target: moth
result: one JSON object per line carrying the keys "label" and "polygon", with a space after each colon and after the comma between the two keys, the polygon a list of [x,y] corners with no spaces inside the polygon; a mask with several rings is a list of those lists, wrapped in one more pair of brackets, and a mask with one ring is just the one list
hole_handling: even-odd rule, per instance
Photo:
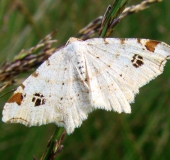
{"label": "moth", "polygon": [[165,64],[170,55],[170,46],[162,42],[146,39],[133,39],[103,38],[95,38],[82,41],[75,38],[70,38],[65,47],[57,51],[47,60],[31,75],[21,84],[9,99],[5,105],[3,111],[3,121],[9,123],[21,123],[27,126],[38,126],[43,124],[54,123],[65,128],[68,134],[71,134],[77,127],[81,126],[83,120],[87,119],[89,113],[96,109],[103,109],[109,111],[113,110],[119,113],[123,112],[127,113],[131,113],[131,109],[130,105],[134,100],[135,95],[140,91],[138,89],[162,73]]}

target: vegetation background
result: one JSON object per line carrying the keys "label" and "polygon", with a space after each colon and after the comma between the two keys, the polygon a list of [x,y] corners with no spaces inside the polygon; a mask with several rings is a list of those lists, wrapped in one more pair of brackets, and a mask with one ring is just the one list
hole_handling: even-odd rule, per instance
{"label": "vegetation background", "polygon": [[[163,160],[170,159],[170,70],[170,61],[166,66],[163,74],[147,85],[140,89],[140,94],[136,96],[135,102],[132,106],[132,114],[128,115],[124,114],[118,114],[114,112],[108,112],[101,110],[97,110],[90,114],[89,117],[80,128],[76,129],[74,133],[66,137],[63,144],[64,148],[57,159],[86,160],[118,159],[125,160],[137,160],[147,159],[154,160],[159,159]],[[54,46],[58,47],[65,43],[72,36],[76,35],[79,30],[99,15],[103,15],[108,5],[112,4],[113,0],[69,0],[65,1],[59,0],[30,0],[32,1],[16,0],[10,1],[4,0],[0,0],[0,64],[7,60],[12,60],[15,55],[22,49],[26,49],[31,47],[38,43],[38,41],[57,28],[58,31],[55,37],[58,41]],[[19,124],[6,124],[0,121],[0,159],[7,160],[31,160],[34,154],[39,159],[46,148],[47,142],[54,131],[56,127],[53,123],[45,126],[28,128]],[[147,9],[138,13],[130,15],[122,20],[113,32],[112,37],[124,37],[128,38],[133,37],[153,39],[163,41],[170,44],[170,1],[164,0],[163,2],[153,4]],[[27,9],[29,16],[25,14],[17,6],[18,1],[22,3],[23,7]],[[30,73],[23,73],[15,87],[23,81]],[[1,111],[4,104],[10,95],[8,94],[0,100]],[[128,6],[142,2],[139,0],[129,0]],[[29,18],[33,20],[31,22]]]}

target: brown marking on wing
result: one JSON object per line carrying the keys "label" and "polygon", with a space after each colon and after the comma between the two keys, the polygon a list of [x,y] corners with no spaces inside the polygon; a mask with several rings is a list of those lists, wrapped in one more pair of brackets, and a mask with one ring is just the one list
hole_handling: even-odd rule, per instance
{"label": "brown marking on wing", "polygon": [[152,52],[156,51],[155,50],[155,47],[161,42],[158,41],[151,40],[147,41],[145,45],[146,49]]}
{"label": "brown marking on wing", "polygon": [[120,39],[121,44],[124,44],[125,42],[125,38],[121,38],[123,39]]}
{"label": "brown marking on wing", "polygon": [[24,89],[26,87],[22,84],[21,83],[21,88]]}
{"label": "brown marking on wing", "polygon": [[137,41],[140,45],[141,43],[141,39],[138,38]]}
{"label": "brown marking on wing", "polygon": [[17,92],[19,93],[14,93],[9,99],[7,102],[8,103],[14,103],[14,102],[18,104],[19,105],[21,105],[21,103],[23,99],[22,93],[21,93]]}
{"label": "brown marking on wing", "polygon": [[33,77],[37,77],[39,75],[38,72],[35,71],[32,75]]}
{"label": "brown marking on wing", "polygon": [[49,66],[50,65],[50,61],[48,60],[46,60],[46,65]]}
{"label": "brown marking on wing", "polygon": [[69,39],[65,45],[66,46],[71,43],[77,41],[84,41],[82,39],[74,38],[76,37],[73,37],[69,38]]}
{"label": "brown marking on wing", "polygon": [[21,118],[12,118],[8,120],[7,123],[9,123],[13,122],[11,123],[15,122],[13,123],[17,122],[18,119],[21,121],[23,121],[27,123],[27,124],[24,125],[28,126],[29,122],[26,120],[22,118]]}
{"label": "brown marking on wing", "polygon": [[133,66],[137,68],[143,65],[144,64],[143,59],[143,57],[137,54],[135,54],[132,58],[132,60],[131,61]]}
{"label": "brown marking on wing", "polygon": [[34,107],[41,106],[39,105],[44,105],[46,101],[46,100],[43,95],[39,93],[36,93],[33,95],[32,102],[34,102]]}
{"label": "brown marking on wing", "polygon": [[105,39],[107,38],[103,38],[105,44],[109,44],[109,42]]}

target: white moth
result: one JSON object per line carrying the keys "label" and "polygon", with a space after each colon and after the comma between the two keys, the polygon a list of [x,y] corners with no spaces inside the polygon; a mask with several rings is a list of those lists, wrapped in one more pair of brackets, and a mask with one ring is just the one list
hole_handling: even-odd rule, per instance
{"label": "white moth", "polygon": [[100,108],[108,111],[113,110],[119,113],[123,112],[127,113],[131,113],[131,108],[129,104],[134,101],[135,95],[139,92],[139,88],[162,73],[165,64],[170,55],[170,46],[162,42],[144,39],[136,39],[98,38],[90,39],[85,41],[81,41],[75,38],[70,38],[65,47],[56,52],[47,60],[30,76],[17,89],[5,105],[3,111],[3,121],[9,123],[21,123],[27,126],[35,126],[50,123],[55,123],[56,125],[65,127],[68,134],[72,133],[74,129],[80,126],[83,120],[87,119],[88,114],[95,109]]}

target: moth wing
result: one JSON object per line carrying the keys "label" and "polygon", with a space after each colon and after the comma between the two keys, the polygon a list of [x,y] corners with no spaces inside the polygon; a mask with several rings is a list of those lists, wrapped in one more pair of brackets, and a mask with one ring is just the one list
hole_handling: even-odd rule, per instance
{"label": "moth wing", "polygon": [[77,69],[76,65],[73,60],[75,53],[66,46],[66,47],[56,52],[46,61],[30,76],[26,79],[23,83],[14,93],[5,105],[3,112],[3,121],[11,123],[21,123],[27,126],[33,126],[45,124],[54,122],[59,126],[64,126],[68,134],[70,134],[77,127],[81,125],[82,121],[87,118],[87,113],[91,110],[89,98],[88,89],[84,84]]}
{"label": "moth wing", "polygon": [[170,55],[170,46],[162,42],[155,41],[146,39],[124,39],[108,38],[104,39],[100,38],[90,39],[86,41],[87,49],[86,55],[88,71],[89,81],[89,85],[91,89],[91,102],[95,108],[100,108],[108,110],[114,110],[120,113],[123,112],[128,113],[132,112],[129,103],[134,101],[135,94],[139,92],[139,88],[141,87],[162,73],[165,64],[167,59]]}

